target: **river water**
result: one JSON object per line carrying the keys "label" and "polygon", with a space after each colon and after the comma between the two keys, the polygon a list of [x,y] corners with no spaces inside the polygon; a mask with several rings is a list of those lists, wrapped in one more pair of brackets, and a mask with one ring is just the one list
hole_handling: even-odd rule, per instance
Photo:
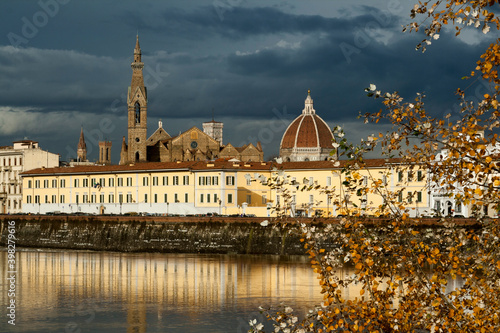
{"label": "river water", "polygon": [[259,305],[276,305],[283,302],[303,312],[322,301],[317,278],[310,267],[307,256],[272,256],[130,253],[17,249],[16,258],[17,265],[15,298],[16,302],[16,326],[9,325],[6,306],[10,302],[7,261],[7,252],[0,252],[0,297],[2,306],[0,326],[0,332],[50,332],[73,333],[96,332],[247,332],[249,319],[265,320],[258,310]]}

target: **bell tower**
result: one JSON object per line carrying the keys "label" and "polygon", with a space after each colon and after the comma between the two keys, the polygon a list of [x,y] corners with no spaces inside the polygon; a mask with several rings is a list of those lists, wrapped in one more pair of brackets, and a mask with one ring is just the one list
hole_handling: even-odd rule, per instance
{"label": "bell tower", "polygon": [[128,111],[128,163],[141,162],[147,162],[147,149],[146,145],[147,135],[147,91],[144,85],[143,71],[144,65],[141,59],[141,52],[138,34],[134,51],[134,60],[131,64],[132,71],[132,78],[130,87],[128,89],[128,98],[127,96]]}

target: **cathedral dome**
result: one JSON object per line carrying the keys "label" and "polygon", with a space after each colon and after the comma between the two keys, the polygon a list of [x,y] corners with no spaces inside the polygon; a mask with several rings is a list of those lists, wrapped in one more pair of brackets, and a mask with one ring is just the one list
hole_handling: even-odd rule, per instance
{"label": "cathedral dome", "polygon": [[288,126],[282,138],[280,146],[280,156],[287,161],[323,160],[330,157],[330,152],[333,148],[332,145],[333,135],[331,130],[324,120],[317,115],[313,107],[313,101],[310,95],[310,91],[308,91],[308,95],[305,101],[305,107],[301,114]]}

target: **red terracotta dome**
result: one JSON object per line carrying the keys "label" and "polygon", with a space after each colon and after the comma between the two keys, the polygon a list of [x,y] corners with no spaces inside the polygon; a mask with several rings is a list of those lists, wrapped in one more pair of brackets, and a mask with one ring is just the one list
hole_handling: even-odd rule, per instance
{"label": "red terracotta dome", "polygon": [[295,119],[289,126],[285,132],[282,139],[281,144],[281,149],[299,147],[303,148],[313,148],[317,147],[322,148],[332,148],[332,143],[333,135],[328,125],[316,114],[302,114]]}
{"label": "red terracotta dome", "polygon": [[280,146],[280,156],[284,157],[288,160],[322,160],[329,157],[329,153],[333,149],[332,145],[333,135],[331,130],[324,120],[317,115],[313,107],[313,101],[310,95],[310,91],[308,91],[308,95],[305,101],[305,107],[301,114],[289,125],[282,138]]}

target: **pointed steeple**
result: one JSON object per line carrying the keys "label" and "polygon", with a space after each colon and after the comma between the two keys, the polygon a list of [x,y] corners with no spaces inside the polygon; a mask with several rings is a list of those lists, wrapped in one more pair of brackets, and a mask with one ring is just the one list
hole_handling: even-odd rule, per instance
{"label": "pointed steeple", "polygon": [[142,55],[139,42],[139,37],[137,33],[136,39],[136,43],[134,51],[134,62],[141,62],[141,55]]}
{"label": "pointed steeple", "polygon": [[142,56],[141,49],[139,43],[139,37],[137,34],[136,39],[136,45],[134,49],[134,60],[131,64],[133,71],[132,77],[131,84],[128,97],[130,102],[131,98],[137,93],[137,88],[141,89],[144,95],[146,95],[146,91],[144,85],[143,72],[144,64],[142,61]]}
{"label": "pointed steeple", "polygon": [[315,111],[313,107],[313,100],[310,95],[310,90],[308,90],[308,95],[305,101],[305,107],[302,112],[304,114],[315,114]]}
{"label": "pointed steeple", "polygon": [[85,140],[84,137],[83,128],[82,126],[78,145],[77,148],[77,161],[82,162],[86,161],[87,160],[86,157],[87,152]]}

